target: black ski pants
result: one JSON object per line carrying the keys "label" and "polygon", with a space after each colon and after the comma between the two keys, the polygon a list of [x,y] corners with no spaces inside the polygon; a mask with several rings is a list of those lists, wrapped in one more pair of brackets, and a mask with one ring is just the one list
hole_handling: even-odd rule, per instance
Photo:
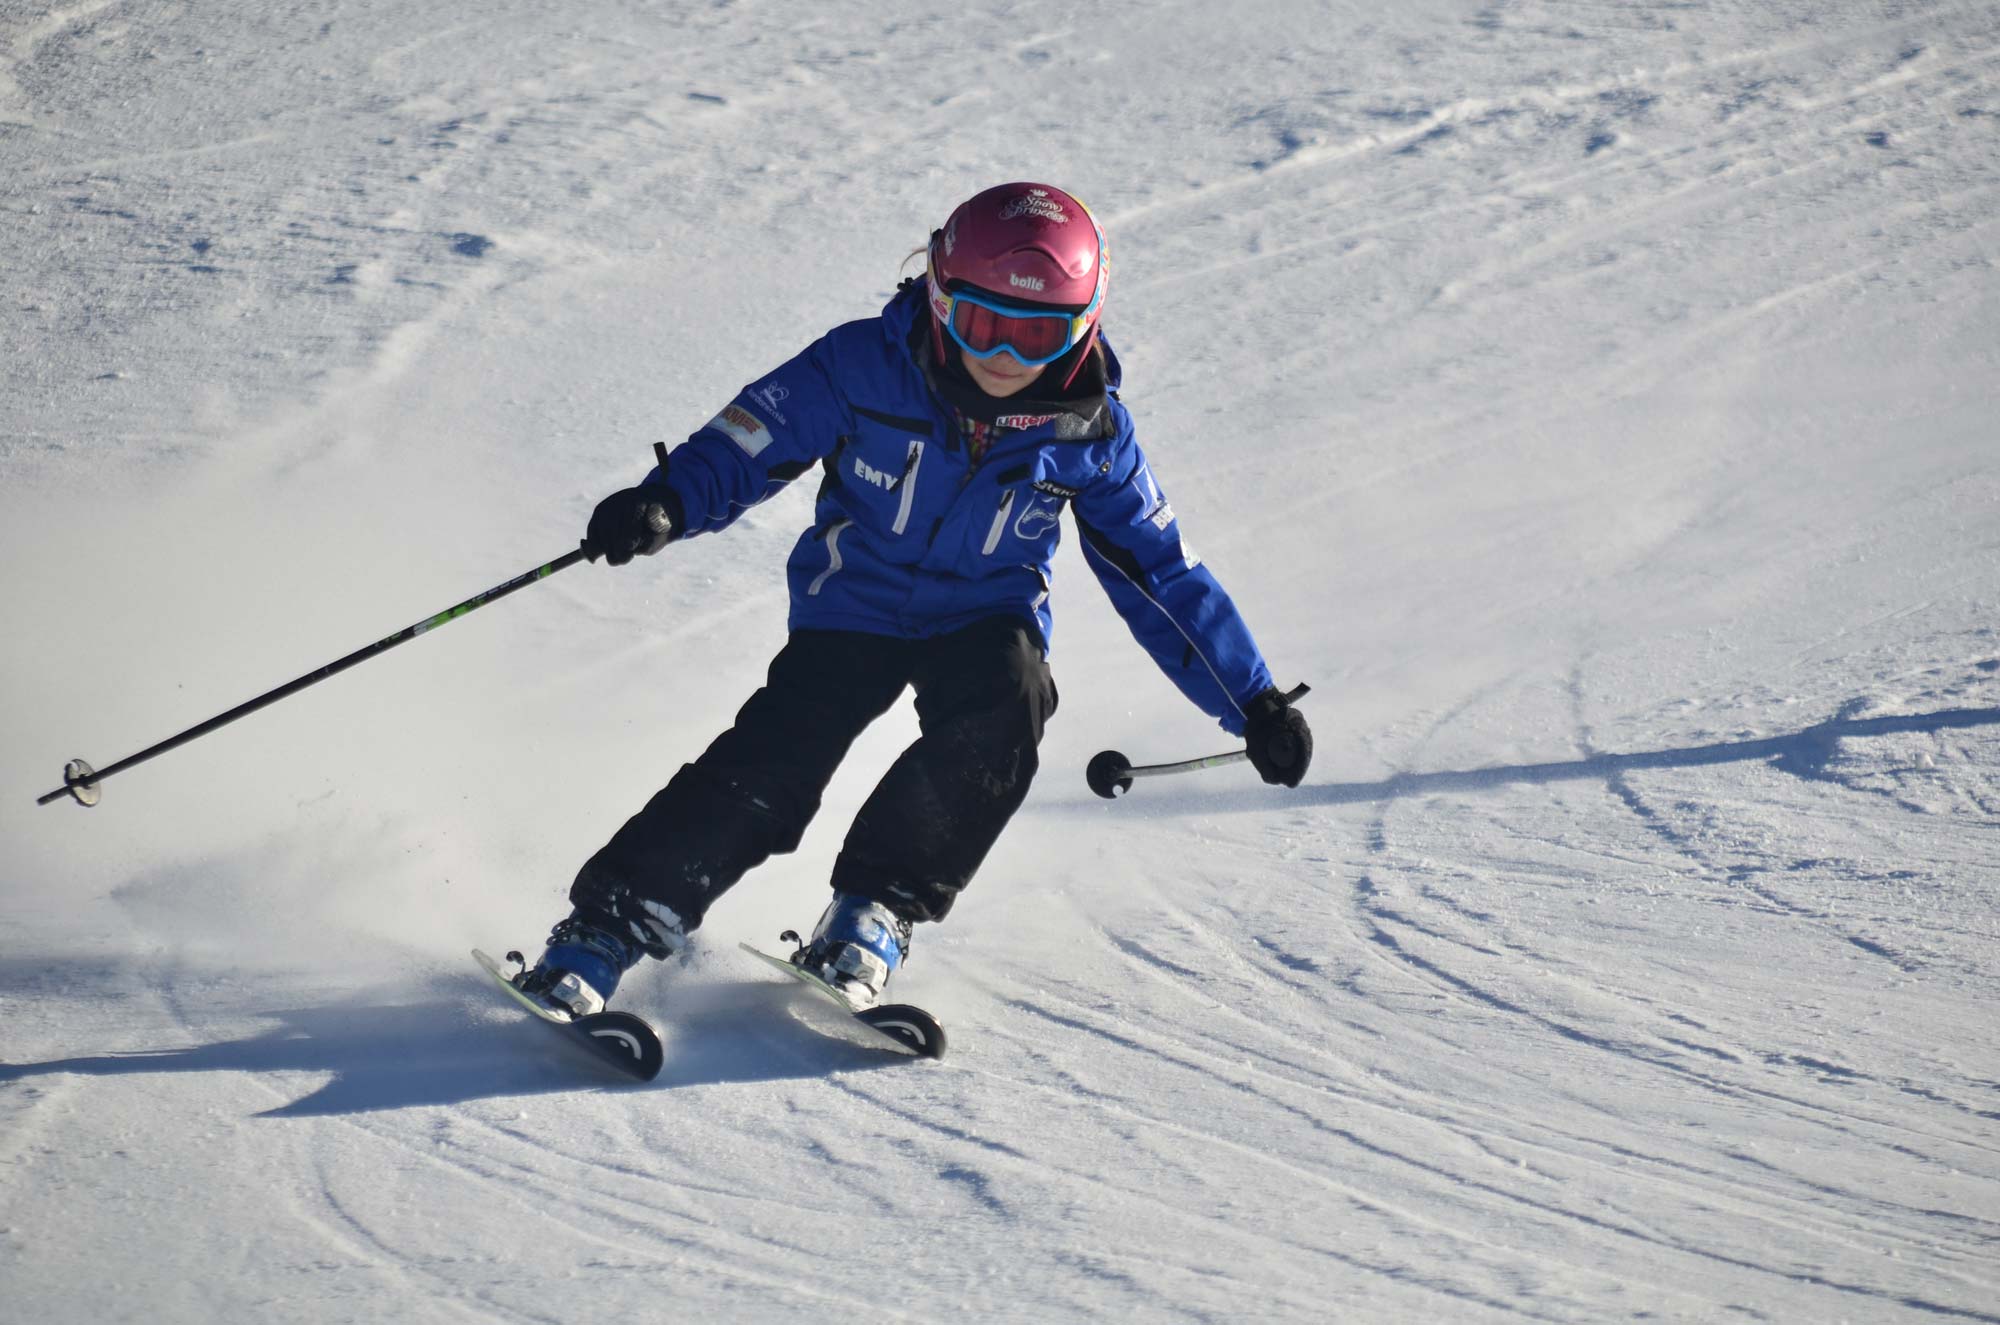
{"label": "black ski pants", "polygon": [[796,630],[770,666],[767,682],[744,705],[733,724],[617,832],[581,869],[569,894],[579,916],[628,933],[614,918],[642,899],[669,907],[691,932],[717,898],[770,855],[795,851],[829,781],[857,736],[912,686],[922,734],[894,762],[856,816],[832,870],[833,888],[873,899],[912,922],[942,920],[1026,795],[1038,766],[1037,745],[1059,699],[1036,629],[1023,619],[994,616],[944,636],[913,640],[846,631]]}

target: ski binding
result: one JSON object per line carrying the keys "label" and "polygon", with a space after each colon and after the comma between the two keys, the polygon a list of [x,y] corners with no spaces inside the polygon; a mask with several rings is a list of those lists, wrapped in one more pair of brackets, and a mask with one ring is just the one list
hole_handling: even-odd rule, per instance
{"label": "ski binding", "polygon": [[881,1004],[859,1008],[841,991],[813,972],[784,957],[778,957],[743,941],[739,947],[840,1007],[862,1031],[855,1039],[870,1046],[920,1058],[942,1058],[948,1045],[943,1025],[929,1012],[908,1004]]}
{"label": "ski binding", "polygon": [[559,1030],[568,1040],[600,1064],[630,1078],[646,1082],[656,1078],[664,1066],[664,1049],[657,1031],[647,1020],[631,1013],[609,1010],[579,1017],[541,1003],[519,988],[518,982],[526,969],[525,960],[519,952],[509,952],[504,963],[475,948],[471,955],[516,1003],[544,1022]]}

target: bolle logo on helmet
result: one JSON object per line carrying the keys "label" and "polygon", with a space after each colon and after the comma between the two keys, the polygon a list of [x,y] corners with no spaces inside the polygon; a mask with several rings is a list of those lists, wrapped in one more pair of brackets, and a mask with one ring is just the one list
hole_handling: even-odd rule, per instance
{"label": "bolle logo on helmet", "polygon": [[999,220],[1010,221],[1025,215],[1030,215],[1060,224],[1067,224],[1069,219],[1062,205],[1049,196],[1048,191],[1041,189],[1034,189],[1010,200],[1000,211]]}
{"label": "bolle logo on helmet", "polygon": [[1040,292],[1045,291],[1046,283],[1042,278],[1015,274],[1010,274],[1008,280],[1012,287]]}

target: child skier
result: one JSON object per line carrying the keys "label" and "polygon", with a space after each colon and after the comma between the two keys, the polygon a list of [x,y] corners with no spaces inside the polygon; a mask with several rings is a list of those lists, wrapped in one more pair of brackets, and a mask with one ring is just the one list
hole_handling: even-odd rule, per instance
{"label": "child skier", "polygon": [[589,520],[584,551],[615,566],[723,527],[815,466],[822,468],[814,522],[789,557],[790,637],[734,723],[583,865],[569,893],[573,907],[519,987],[553,1008],[595,1013],[640,956],[670,957],[721,894],[770,855],[794,850],[852,740],[912,687],[922,735],[896,759],[856,816],[832,869],[833,898],[797,959],[866,1007],[908,955],[912,923],[942,920],[1026,795],[1057,692],[1045,659],[1050,636],[1049,579],[1064,507],[1072,511],[1087,560],[1137,639],[1188,698],[1246,741],[1250,760],[1267,783],[1297,787],[1311,760],[1310,728],[1279,690],[1231,599],[1185,544],[1117,395],[1121,369],[1099,326],[1109,277],[1102,229],[1081,203],[1055,187],[1015,182],[966,200],[930,238],[925,276],[905,281],[879,316],[841,325],[740,394],[636,486],[604,498]]}

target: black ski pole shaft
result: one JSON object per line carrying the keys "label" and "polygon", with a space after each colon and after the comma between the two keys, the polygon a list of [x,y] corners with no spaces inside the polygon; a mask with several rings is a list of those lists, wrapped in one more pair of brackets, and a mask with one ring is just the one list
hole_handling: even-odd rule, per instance
{"label": "black ski pole shaft", "polygon": [[65,768],[65,786],[37,798],[37,805],[45,805],[68,796],[89,807],[100,799],[99,784],[111,776],[177,748],[467,614],[472,611],[586,559],[586,549],[582,547],[476,595],[404,629],[98,771],[79,758]]}
{"label": "black ski pole shaft", "polygon": [[[1134,779],[1180,774],[1247,761],[1249,757],[1247,748],[1219,754],[1169,763],[1133,766],[1122,753],[1112,750],[1101,751],[1091,759],[1086,769],[1087,782],[1096,795],[1113,800],[1120,792],[1129,791]],[[1287,703],[1293,703],[1309,692],[1310,686],[1300,684],[1284,696]]]}

